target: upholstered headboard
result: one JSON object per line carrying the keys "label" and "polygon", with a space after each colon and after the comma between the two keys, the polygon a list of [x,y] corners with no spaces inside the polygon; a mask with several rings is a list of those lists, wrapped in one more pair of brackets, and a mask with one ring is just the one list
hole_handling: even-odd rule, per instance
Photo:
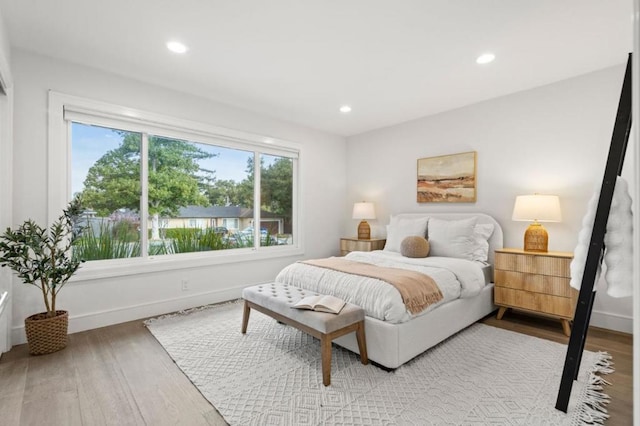
{"label": "upholstered headboard", "polygon": [[494,250],[497,249],[503,248],[503,233],[500,224],[492,217],[483,213],[403,213],[399,214],[394,214],[393,217],[404,218],[408,218],[431,217],[443,220],[456,220],[477,217],[477,224],[494,224],[494,230],[488,241],[489,247],[488,262],[493,265],[494,263]]}

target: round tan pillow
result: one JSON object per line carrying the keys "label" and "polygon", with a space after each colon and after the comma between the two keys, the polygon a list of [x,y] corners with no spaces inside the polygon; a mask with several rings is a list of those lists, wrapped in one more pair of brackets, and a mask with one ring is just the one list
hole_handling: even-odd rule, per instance
{"label": "round tan pillow", "polygon": [[403,239],[401,243],[401,251],[402,256],[413,258],[423,258],[428,256],[430,248],[429,242],[425,238],[418,236],[410,236]]}

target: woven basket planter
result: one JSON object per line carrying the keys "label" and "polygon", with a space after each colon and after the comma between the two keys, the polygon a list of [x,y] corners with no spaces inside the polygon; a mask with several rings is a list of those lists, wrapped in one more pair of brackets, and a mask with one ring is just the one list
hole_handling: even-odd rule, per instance
{"label": "woven basket planter", "polygon": [[56,317],[48,317],[46,312],[32,315],[25,319],[25,328],[30,354],[35,355],[47,354],[58,351],[66,347],[67,343],[68,325],[68,312],[63,310],[56,310]]}

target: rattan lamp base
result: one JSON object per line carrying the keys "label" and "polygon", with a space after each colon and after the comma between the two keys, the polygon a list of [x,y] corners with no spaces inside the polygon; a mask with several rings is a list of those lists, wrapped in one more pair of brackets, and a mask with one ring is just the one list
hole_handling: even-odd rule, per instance
{"label": "rattan lamp base", "polygon": [[362,220],[359,225],[358,228],[358,239],[366,240],[370,239],[370,227],[366,220]]}
{"label": "rattan lamp base", "polygon": [[548,234],[545,228],[538,222],[533,222],[527,229],[524,235],[524,250],[534,252],[548,252]]}

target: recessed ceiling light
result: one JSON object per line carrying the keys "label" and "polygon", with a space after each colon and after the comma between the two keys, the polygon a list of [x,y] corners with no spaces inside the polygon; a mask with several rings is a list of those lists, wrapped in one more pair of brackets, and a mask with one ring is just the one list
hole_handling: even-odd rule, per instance
{"label": "recessed ceiling light", "polygon": [[166,46],[169,50],[175,53],[185,53],[188,49],[184,44],[176,41],[169,41]]}
{"label": "recessed ceiling light", "polygon": [[476,61],[479,64],[486,64],[491,62],[495,59],[495,55],[492,53],[484,53],[477,58]]}
{"label": "recessed ceiling light", "polygon": [[352,108],[348,105],[345,105],[341,106],[340,109],[339,109],[341,113],[348,113],[352,111]]}

